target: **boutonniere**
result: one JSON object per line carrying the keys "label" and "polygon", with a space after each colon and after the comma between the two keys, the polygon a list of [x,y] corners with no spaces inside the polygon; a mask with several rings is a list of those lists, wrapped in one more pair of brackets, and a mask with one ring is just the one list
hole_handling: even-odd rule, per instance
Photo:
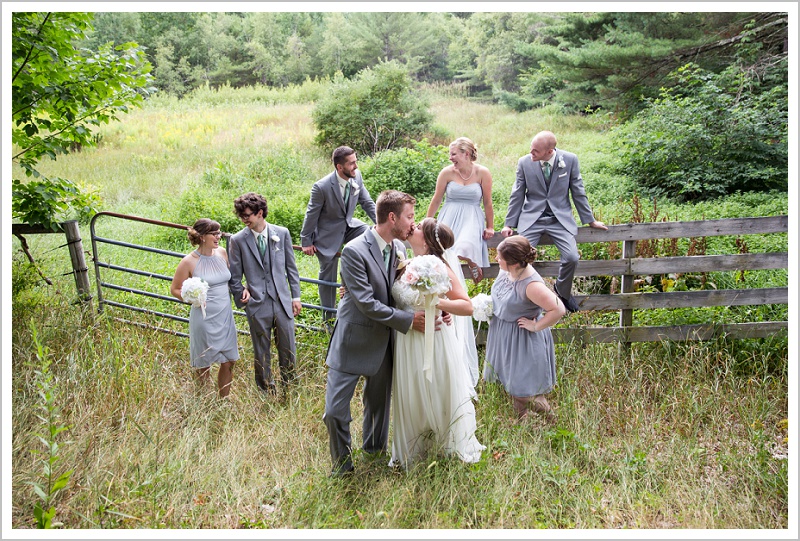
{"label": "boutonniere", "polygon": [[270,238],[273,243],[275,243],[275,251],[279,251],[280,249],[279,244],[278,244],[280,240],[278,236],[276,234],[272,234]]}
{"label": "boutonniere", "polygon": [[558,160],[558,167],[561,168],[565,168],[565,163],[563,159],[563,156],[560,156]]}
{"label": "boutonniere", "polygon": [[409,260],[407,260],[403,251],[396,250],[396,269],[401,270],[408,264]]}
{"label": "boutonniere", "polygon": [[359,184],[353,179],[349,179],[349,183],[352,188],[352,196],[357,196],[359,192],[360,188]]}

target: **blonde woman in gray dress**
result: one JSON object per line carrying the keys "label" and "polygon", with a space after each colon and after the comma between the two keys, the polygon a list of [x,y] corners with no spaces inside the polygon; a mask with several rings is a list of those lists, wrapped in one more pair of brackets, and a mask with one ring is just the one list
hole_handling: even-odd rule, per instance
{"label": "blonde woman in gray dress", "polygon": [[228,263],[227,251],[218,244],[221,237],[220,223],[206,218],[200,218],[188,231],[189,242],[198,248],[185,256],[178,265],[170,287],[171,294],[179,299],[184,300],[181,295],[183,283],[190,277],[203,278],[209,285],[206,299],[205,314],[200,307],[192,306],[189,321],[190,363],[199,382],[206,383],[210,378],[210,371],[213,364],[219,364],[218,378],[218,390],[220,398],[229,395],[233,367],[239,356],[235,328],[228,284],[231,276]]}

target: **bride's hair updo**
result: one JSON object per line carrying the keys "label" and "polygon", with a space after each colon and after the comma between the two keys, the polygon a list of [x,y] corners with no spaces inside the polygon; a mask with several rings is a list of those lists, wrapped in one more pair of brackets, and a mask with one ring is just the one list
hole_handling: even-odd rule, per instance
{"label": "bride's hair updo", "polygon": [[188,229],[187,234],[189,240],[192,245],[195,246],[200,244],[204,235],[215,232],[220,230],[220,224],[213,220],[206,218],[201,218],[196,221],[193,226]]}
{"label": "bride's hair updo", "polygon": [[444,260],[444,251],[450,248],[454,245],[455,239],[454,233],[448,226],[437,221],[436,219],[430,217],[424,219],[419,226],[422,230],[424,239],[428,248],[429,254],[434,255]]}
{"label": "bride's hair updo", "polygon": [[523,235],[515,235],[505,239],[498,245],[497,250],[501,257],[509,264],[514,264],[522,266],[532,263],[536,260],[537,252],[535,248],[531,246],[530,242]]}
{"label": "bride's hair updo", "polygon": [[465,137],[459,137],[449,145],[451,149],[454,147],[461,151],[466,153],[467,157],[472,161],[477,161],[477,146],[469,139]]}

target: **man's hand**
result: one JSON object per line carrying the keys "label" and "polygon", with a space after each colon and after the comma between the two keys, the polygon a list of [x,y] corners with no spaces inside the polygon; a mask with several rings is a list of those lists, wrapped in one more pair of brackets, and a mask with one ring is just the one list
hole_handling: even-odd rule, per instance
{"label": "man's hand", "polygon": [[603,222],[595,220],[589,224],[590,227],[599,229],[604,230],[608,230],[608,228]]}
{"label": "man's hand", "polygon": [[317,250],[315,246],[311,245],[312,246],[306,246],[301,248],[304,254],[307,255],[313,255],[315,254]]}
{"label": "man's hand", "polygon": [[507,237],[513,235],[513,230],[512,228],[508,226],[504,226],[500,231],[502,236]]}
{"label": "man's hand", "polygon": [[301,301],[297,301],[293,300],[292,303],[292,311],[294,316],[298,316],[302,309],[302,305]]}
{"label": "man's hand", "polygon": [[[421,310],[414,313],[414,319],[412,324],[412,328],[417,331],[423,333],[425,332],[425,311]],[[434,327],[435,330],[440,330],[442,322],[442,318],[437,318]]]}

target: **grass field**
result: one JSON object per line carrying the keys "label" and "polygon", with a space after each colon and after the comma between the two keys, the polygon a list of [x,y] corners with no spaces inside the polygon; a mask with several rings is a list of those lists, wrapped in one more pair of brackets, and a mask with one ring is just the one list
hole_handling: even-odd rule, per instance
{"label": "grass field", "polygon": [[[559,345],[556,351],[558,384],[552,395],[559,422],[551,427],[537,421],[517,425],[508,395],[497,384],[479,384],[478,439],[488,447],[480,463],[469,465],[436,455],[403,474],[387,468],[388,457],[371,460],[356,450],[356,475],[346,480],[330,479],[327,432],[322,422],[327,336],[313,331],[298,330],[299,384],[273,399],[254,388],[249,340],[240,338],[243,359],[236,364],[230,398],[220,401],[212,388],[196,388],[189,369],[187,339],[123,323],[74,304],[74,283],[60,235],[41,235],[28,238],[43,272],[53,279],[54,286],[43,285],[13,245],[11,377],[4,390],[11,393],[12,528],[35,528],[34,506],[43,500],[31,484],[46,485],[40,436],[59,442],[52,471],[57,475],[72,470],[65,487],[52,499],[56,520],[66,528],[286,528],[323,536],[334,529],[487,529],[485,537],[502,536],[502,529],[658,529],[663,536],[684,529],[754,529],[756,535],[789,528],[790,481],[788,464],[789,360],[787,338],[733,342],[636,344],[627,353],[613,345]],[[70,178],[101,192],[106,210],[190,224],[198,216],[180,215],[186,200],[213,179],[223,178],[230,186],[207,192],[223,200],[196,203],[228,213],[233,190],[282,191],[301,199],[315,180],[329,171],[328,152],[313,147],[309,104],[235,103],[206,106],[164,100],[155,102],[102,130],[102,145],[45,165],[43,173]],[[546,110],[521,114],[456,96],[431,98],[437,124],[453,136],[470,136],[479,145],[479,161],[493,170],[496,192],[507,199],[517,158],[527,152],[532,134],[544,128],[556,131],[562,147],[579,154],[590,199],[606,222],[627,221],[629,186],[604,174],[606,126],[590,117],[564,117]],[[673,219],[787,214],[787,196],[737,196],[713,205],[693,207],[662,203],[658,206]],[[114,232],[129,239],[154,238],[141,227],[125,227]],[[360,446],[360,402],[353,400],[353,446]],[[299,256],[301,275],[315,277],[315,259]],[[188,252],[188,244],[161,239],[171,249]],[[48,426],[68,427],[50,439]],[[786,274],[764,278],[786,284]],[[122,263],[152,265],[121,256]],[[499,226],[506,208],[495,208]]]}

